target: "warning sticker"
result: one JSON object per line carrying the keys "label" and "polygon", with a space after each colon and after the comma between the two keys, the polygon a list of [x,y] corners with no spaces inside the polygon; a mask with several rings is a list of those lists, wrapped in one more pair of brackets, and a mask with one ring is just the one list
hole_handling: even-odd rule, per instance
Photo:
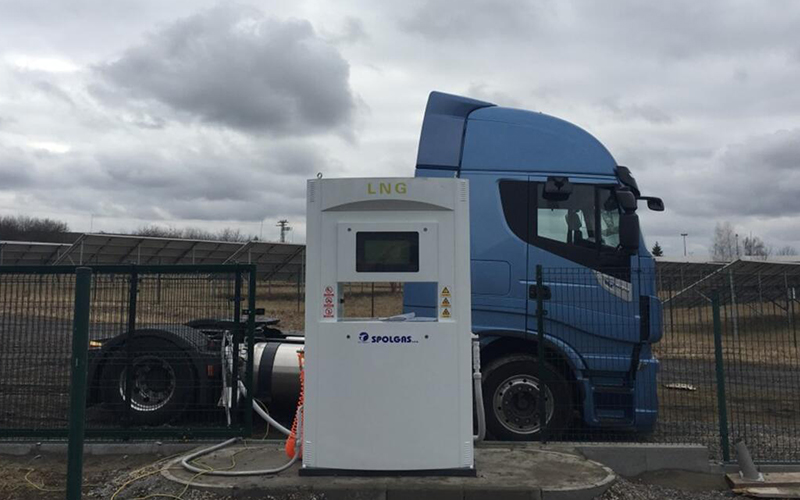
{"label": "warning sticker", "polygon": [[441,292],[441,296],[444,297],[450,297],[451,295],[451,294],[448,287],[444,286]]}
{"label": "warning sticker", "polygon": [[335,313],[334,309],[335,305],[335,292],[333,286],[328,285],[323,290],[323,318],[335,318]]}
{"label": "warning sticker", "polygon": [[444,318],[449,318],[451,317],[451,313],[449,309],[448,308],[444,308],[441,313],[441,316]]}
{"label": "warning sticker", "polygon": [[441,303],[441,307],[450,307],[451,305],[450,301],[447,297],[443,297]]}

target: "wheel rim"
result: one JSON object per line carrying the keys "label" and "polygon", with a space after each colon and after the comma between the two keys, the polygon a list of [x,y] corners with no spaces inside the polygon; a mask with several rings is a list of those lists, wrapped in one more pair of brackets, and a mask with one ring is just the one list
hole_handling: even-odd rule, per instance
{"label": "wheel rim", "polygon": [[[162,358],[154,356],[137,357],[132,363],[133,373],[132,377],[131,400],[130,405],[132,409],[142,412],[149,412],[156,411],[164,407],[172,398],[175,392],[176,384],[176,378],[172,366]],[[118,385],[121,398],[126,402],[127,368],[121,371]]]}
{"label": "wheel rim", "polygon": [[[539,432],[541,428],[541,421],[538,401],[540,389],[540,383],[538,378],[523,374],[509,377],[498,386],[493,395],[493,408],[494,414],[500,424],[507,430],[517,434],[534,434]],[[554,402],[551,390],[545,384],[544,391],[546,421],[550,422],[554,412]]]}

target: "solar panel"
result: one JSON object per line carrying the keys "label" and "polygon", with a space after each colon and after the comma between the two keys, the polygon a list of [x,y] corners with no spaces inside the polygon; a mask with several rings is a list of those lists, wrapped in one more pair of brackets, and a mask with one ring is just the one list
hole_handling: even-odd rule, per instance
{"label": "solar panel", "polygon": [[71,244],[55,243],[32,242],[10,241],[0,241],[0,265],[11,265],[15,266],[30,265],[47,265],[51,264],[58,259],[60,255],[68,250]]}

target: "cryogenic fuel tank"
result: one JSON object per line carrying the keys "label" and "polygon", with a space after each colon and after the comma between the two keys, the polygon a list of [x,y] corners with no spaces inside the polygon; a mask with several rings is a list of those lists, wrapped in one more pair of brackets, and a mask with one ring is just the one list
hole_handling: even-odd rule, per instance
{"label": "cryogenic fuel tank", "polygon": [[259,342],[254,345],[254,359],[253,372],[256,398],[266,400],[276,407],[283,409],[293,409],[297,403],[300,390],[299,367],[297,351],[303,348],[303,337],[290,337],[286,339],[264,342]]}

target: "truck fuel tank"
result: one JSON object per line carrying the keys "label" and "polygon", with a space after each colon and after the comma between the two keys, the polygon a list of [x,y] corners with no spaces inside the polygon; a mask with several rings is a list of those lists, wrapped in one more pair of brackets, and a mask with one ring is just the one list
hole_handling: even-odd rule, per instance
{"label": "truck fuel tank", "polygon": [[297,404],[297,400],[300,390],[298,350],[302,350],[304,345],[303,337],[289,337],[289,338],[273,341],[259,342],[254,345],[254,363],[253,367],[254,379],[254,393],[256,398],[266,400],[278,407],[288,407],[292,408]]}

